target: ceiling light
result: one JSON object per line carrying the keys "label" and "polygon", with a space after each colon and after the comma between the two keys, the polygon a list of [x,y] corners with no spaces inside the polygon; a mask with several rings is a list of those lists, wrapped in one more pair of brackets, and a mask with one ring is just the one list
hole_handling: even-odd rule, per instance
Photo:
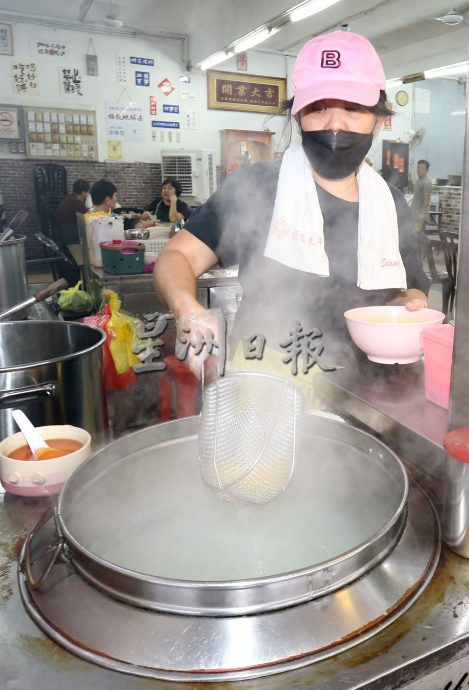
{"label": "ceiling light", "polygon": [[221,51],[214,54],[205,60],[200,63],[200,70],[206,70],[226,60],[234,55],[233,51]]}
{"label": "ceiling light", "polygon": [[289,12],[290,21],[294,22],[299,21],[305,18],[313,15],[339,2],[341,0],[309,0],[308,2],[299,4]]}
{"label": "ceiling light", "polygon": [[426,79],[439,78],[437,77],[463,75],[467,74],[468,66],[468,61],[457,63],[443,67],[427,70],[424,73]]}
{"label": "ceiling light", "polygon": [[124,23],[123,21],[117,18],[113,15],[108,15],[104,20],[104,22],[107,26],[118,29],[123,27]]}
{"label": "ceiling light", "polygon": [[245,37],[239,40],[234,46],[234,52],[237,53],[246,51],[262,42],[271,36],[280,29],[276,29],[262,28],[264,29],[257,30],[249,34]]}
{"label": "ceiling light", "polygon": [[386,88],[390,88],[400,86],[404,83],[403,82],[401,78],[394,78],[386,80]]}

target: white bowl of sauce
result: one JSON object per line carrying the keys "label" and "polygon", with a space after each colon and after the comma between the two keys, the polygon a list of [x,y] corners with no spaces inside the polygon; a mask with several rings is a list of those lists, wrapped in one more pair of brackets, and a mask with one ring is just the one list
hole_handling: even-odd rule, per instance
{"label": "white bowl of sauce", "polygon": [[7,492],[26,497],[53,495],[60,492],[65,482],[72,473],[90,454],[91,436],[86,430],[69,425],[50,425],[36,428],[40,435],[51,447],[63,450],[64,454],[56,458],[35,461],[22,433],[17,433],[6,438],[0,443],[0,482]]}

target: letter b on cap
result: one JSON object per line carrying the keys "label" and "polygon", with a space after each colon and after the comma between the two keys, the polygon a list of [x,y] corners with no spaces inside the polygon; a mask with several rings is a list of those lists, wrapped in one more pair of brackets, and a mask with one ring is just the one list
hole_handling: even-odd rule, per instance
{"label": "letter b on cap", "polygon": [[340,58],[340,52],[336,50],[326,50],[322,51],[321,58],[321,68],[337,68],[341,65]]}

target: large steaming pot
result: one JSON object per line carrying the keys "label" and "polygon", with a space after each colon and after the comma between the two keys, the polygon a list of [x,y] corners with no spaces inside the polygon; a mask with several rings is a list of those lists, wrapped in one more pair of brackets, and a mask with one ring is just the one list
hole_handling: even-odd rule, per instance
{"label": "large steaming pot", "polygon": [[36,426],[68,424],[86,429],[91,434],[93,445],[98,447],[107,439],[108,421],[102,361],[105,336],[104,331],[88,325],[68,322],[36,321],[0,322],[0,440],[15,432],[17,428],[11,417],[11,409],[16,408],[22,409]]}
{"label": "large steaming pot", "polygon": [[24,301],[28,296],[28,288],[25,255],[25,247],[26,236],[16,235],[10,239],[0,243],[0,312],[4,311],[8,308]]}
{"label": "large steaming pot", "polygon": [[303,443],[290,484],[278,498],[264,505],[227,503],[202,482],[198,457],[198,417],[186,418],[151,427],[121,438],[96,453],[75,471],[62,491],[54,517],[46,514],[26,539],[20,559],[19,578],[21,596],[29,614],[46,633],[70,651],[93,662],[127,673],[177,680],[238,680],[295,668],[343,651],[374,634],[400,616],[428,584],[439,556],[439,533],[434,511],[422,493],[408,484],[405,471],[399,460],[382,442],[345,424],[315,415],[305,415]]}

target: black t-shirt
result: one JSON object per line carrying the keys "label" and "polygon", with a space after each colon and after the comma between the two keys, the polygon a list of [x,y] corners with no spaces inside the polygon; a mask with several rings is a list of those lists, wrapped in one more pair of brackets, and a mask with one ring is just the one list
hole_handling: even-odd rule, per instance
{"label": "black t-shirt", "polygon": [[[281,342],[286,340],[294,322],[300,322],[305,331],[315,327],[321,330],[325,356],[336,363],[343,360],[351,345],[343,314],[348,309],[360,306],[385,304],[399,295],[399,289],[363,290],[357,286],[358,214],[358,202],[348,202],[334,196],[317,186],[319,200],[324,221],[325,248],[329,261],[330,276],[324,277],[290,268],[263,256],[274,206],[280,163],[259,163],[230,176],[204,205],[194,211],[185,228],[211,248],[224,266],[239,264],[239,278],[243,291],[243,297],[237,316],[234,331],[235,339],[246,338],[261,333],[266,336],[266,345],[277,350]],[[397,189],[390,187],[396,206],[399,230],[399,248],[406,271],[408,287],[428,291],[429,282],[422,269],[415,227],[404,197]]]}
{"label": "black t-shirt", "polygon": [[[157,197],[144,209],[149,212],[156,215],[157,219],[162,222],[171,222],[169,218],[169,212],[170,206],[165,204],[161,197]],[[177,203],[177,211],[183,215],[186,221],[192,213],[188,205],[178,198]]]}

